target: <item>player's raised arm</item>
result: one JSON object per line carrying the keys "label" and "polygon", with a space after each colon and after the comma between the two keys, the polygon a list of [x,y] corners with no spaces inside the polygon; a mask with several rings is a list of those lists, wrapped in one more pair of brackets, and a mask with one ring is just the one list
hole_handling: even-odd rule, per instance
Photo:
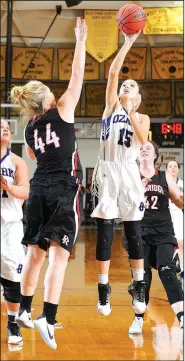
{"label": "player's raised arm", "polygon": [[61,116],[66,122],[73,123],[74,121],[74,111],[80,97],[83,83],[85,64],[85,58],[86,52],[85,47],[85,43],[87,35],[87,26],[84,19],[78,18],[77,19],[75,31],[76,39],[76,44],[73,62],[72,65],[72,72],[70,81],[66,92],[62,95],[57,104],[58,111]]}
{"label": "player's raised arm", "polygon": [[104,118],[110,115],[113,111],[116,104],[118,98],[117,93],[118,89],[119,73],[126,56],[135,40],[136,40],[140,33],[140,32],[137,33],[131,36],[124,34],[125,38],[125,41],[123,45],[117,54],[112,63],[109,70],[107,86],[106,91],[106,108],[103,117]]}

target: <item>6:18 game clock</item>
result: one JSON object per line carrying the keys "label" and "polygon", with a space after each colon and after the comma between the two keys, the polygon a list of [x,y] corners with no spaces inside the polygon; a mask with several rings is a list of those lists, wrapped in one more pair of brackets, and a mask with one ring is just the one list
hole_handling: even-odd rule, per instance
{"label": "6:18 game clock", "polygon": [[151,123],[150,128],[151,133],[152,137],[152,140],[156,142],[159,147],[170,148],[182,148],[184,145],[184,135],[183,137],[184,131],[184,124],[179,122],[173,123],[168,123],[165,122],[161,123]]}

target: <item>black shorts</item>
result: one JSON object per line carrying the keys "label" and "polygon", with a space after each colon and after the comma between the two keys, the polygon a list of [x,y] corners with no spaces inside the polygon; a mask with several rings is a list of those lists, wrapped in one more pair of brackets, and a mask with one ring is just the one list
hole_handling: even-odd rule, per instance
{"label": "black shorts", "polygon": [[72,184],[66,180],[59,180],[47,179],[40,182],[33,180],[31,182],[29,198],[27,202],[27,220],[26,228],[22,244],[26,245],[37,245],[41,248],[46,251],[50,244],[50,240],[54,240],[62,247],[71,253],[72,249],[77,237],[81,221],[81,217],[83,204],[83,196],[82,185],[74,183]]}
{"label": "black shorts", "polygon": [[[159,235],[156,235],[152,237],[150,236],[147,237],[142,235],[144,254],[144,268],[154,268],[158,270],[159,266],[164,266],[175,267],[176,271],[176,272],[180,272],[180,263],[178,253],[178,244],[176,239],[173,235],[169,234],[163,234]],[[124,233],[124,246],[126,250],[126,251],[128,255],[128,242]]]}
{"label": "black shorts", "polygon": [[171,243],[167,243],[155,245],[153,245],[150,243],[147,244],[146,241],[143,246],[144,248],[144,269],[151,268],[153,268],[157,269],[161,266],[168,266],[171,268],[175,268],[175,271],[178,272],[180,271],[180,265],[178,253],[178,246]]}

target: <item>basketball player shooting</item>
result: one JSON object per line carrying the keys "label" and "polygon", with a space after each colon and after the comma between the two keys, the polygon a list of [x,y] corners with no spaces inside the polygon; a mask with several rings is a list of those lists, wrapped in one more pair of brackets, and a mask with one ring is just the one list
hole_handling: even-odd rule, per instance
{"label": "basketball player shooting", "polygon": [[137,313],[142,313],[146,310],[145,297],[144,266],[143,261],[144,256],[141,235],[141,221],[144,211],[144,192],[136,160],[139,154],[140,146],[147,142],[149,132],[150,120],[148,116],[137,112],[141,102],[141,96],[138,84],[133,80],[129,79],[124,81],[118,93],[118,88],[119,74],[126,56],[133,44],[139,36],[140,32],[133,35],[124,34],[125,38],[124,44],[118,53],[110,66],[106,91],[106,105],[102,119],[102,128],[100,142],[100,147],[98,160],[93,174],[92,185],[92,194],[94,201],[94,209],[91,216],[97,218],[97,237],[96,256],[98,271],[98,287],[99,297],[97,308],[99,313],[106,316],[110,314],[111,308],[109,297],[111,290],[108,278],[113,237],[114,219],[120,217],[124,221],[126,233],[129,245],[129,255],[133,272],[135,292],[133,299],[133,306]]}

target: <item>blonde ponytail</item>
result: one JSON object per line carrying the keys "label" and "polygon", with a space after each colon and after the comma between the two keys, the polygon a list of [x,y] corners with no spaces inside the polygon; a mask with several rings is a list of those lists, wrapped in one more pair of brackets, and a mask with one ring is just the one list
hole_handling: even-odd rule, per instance
{"label": "blonde ponytail", "polygon": [[38,81],[31,81],[26,84],[22,86],[14,86],[11,90],[10,95],[11,101],[12,103],[20,106],[20,113],[23,117],[27,118],[27,120],[36,116],[41,115],[45,112],[44,108],[45,98],[48,91],[48,87],[43,84],[42,82]]}

